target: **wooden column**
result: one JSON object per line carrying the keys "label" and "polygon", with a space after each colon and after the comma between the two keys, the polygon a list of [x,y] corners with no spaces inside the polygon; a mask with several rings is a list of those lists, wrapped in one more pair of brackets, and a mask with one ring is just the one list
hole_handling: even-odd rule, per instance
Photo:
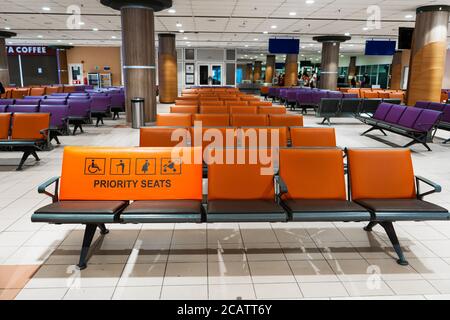
{"label": "wooden column", "polygon": [[356,77],[357,68],[356,64],[357,58],[356,56],[352,56],[351,58],[350,56],[350,60],[348,72],[348,79],[346,79],[349,84],[350,82],[350,80],[355,77]]}
{"label": "wooden column", "polygon": [[403,51],[398,51],[394,54],[393,61],[391,67],[391,74],[390,89],[395,90],[401,90],[402,86],[403,78],[403,71],[405,67],[409,66],[410,54],[410,50],[401,50]]}
{"label": "wooden column", "polygon": [[322,56],[321,65],[320,82],[319,86],[321,89],[336,90],[337,88],[337,82],[339,62],[340,43],[352,39],[348,36],[332,35],[328,36],[317,36],[312,39],[322,43]]}
{"label": "wooden column", "polygon": [[285,72],[284,83],[285,87],[287,87],[296,86],[298,81],[298,55],[296,54],[288,54],[286,55],[285,66]]}
{"label": "wooden column", "polygon": [[9,38],[16,35],[15,33],[11,32],[4,31],[0,31],[0,81],[3,85],[5,87],[9,86],[10,84],[9,68],[8,63],[8,58],[6,48],[6,42],[5,38]]}
{"label": "wooden column", "polygon": [[68,50],[74,47],[72,46],[50,46],[56,50],[58,78],[58,83],[61,84],[69,84],[68,64],[67,61],[67,50]]}
{"label": "wooden column", "polygon": [[159,99],[160,103],[174,103],[178,95],[177,68],[176,38],[174,34],[159,34],[158,63],[159,89]]}
{"label": "wooden column", "polygon": [[252,81],[253,77],[253,65],[250,63],[249,62],[246,66],[245,75],[245,80],[247,80]]}
{"label": "wooden column", "polygon": [[262,70],[262,62],[260,61],[255,61],[254,64],[254,69],[253,82],[255,82],[261,80]]}
{"label": "wooden column", "polygon": [[448,22],[449,20],[450,6],[446,5],[433,5],[429,6],[419,7],[416,11],[416,21],[415,30],[413,35],[407,96],[407,105],[413,105],[418,101],[425,101],[440,102],[442,83],[444,74],[447,44]]}
{"label": "wooden column", "polygon": [[267,55],[266,62],[265,81],[265,83],[273,83],[273,79],[275,74],[276,64],[276,56],[274,55]]}

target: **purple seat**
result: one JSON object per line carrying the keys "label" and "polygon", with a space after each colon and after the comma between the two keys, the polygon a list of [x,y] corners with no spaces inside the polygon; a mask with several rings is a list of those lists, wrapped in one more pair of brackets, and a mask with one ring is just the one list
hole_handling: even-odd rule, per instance
{"label": "purple seat", "polygon": [[68,100],[77,99],[90,99],[90,96],[88,95],[71,95],[67,97]]}
{"label": "purple seat", "polygon": [[427,110],[427,109],[422,111],[422,112],[417,119],[413,127],[413,129],[423,132],[427,132],[431,130],[439,121],[442,115],[442,112],[440,112],[433,110]]}
{"label": "purple seat", "polygon": [[297,103],[300,105],[311,105],[312,103],[312,91],[310,90],[308,91],[307,90],[303,91],[297,92],[297,97],[296,95]]}
{"label": "purple seat", "polygon": [[46,99],[67,99],[68,97],[68,95],[66,94],[63,94],[59,95],[48,95],[47,94]]}
{"label": "purple seat", "polygon": [[276,88],[274,87],[270,87],[269,89],[268,96],[272,98],[276,97]]}
{"label": "purple seat", "polygon": [[344,99],[355,99],[359,98],[358,95],[359,94],[348,93],[344,93],[343,96]]}
{"label": "purple seat", "polygon": [[288,89],[280,89],[279,96],[282,100],[286,100],[287,96]]}
{"label": "purple seat", "polygon": [[386,122],[392,124],[397,124],[399,120],[405,111],[407,107],[405,106],[396,105],[392,105],[391,109],[390,110],[386,116],[384,120]]}
{"label": "purple seat", "polygon": [[444,110],[445,106],[445,104],[438,103],[434,102],[431,102],[429,105],[428,109],[442,112]]}
{"label": "purple seat", "polygon": [[23,100],[24,99],[35,100],[40,99],[41,99],[41,100],[46,98],[46,96],[24,96]]}
{"label": "purple seat", "polygon": [[68,118],[68,122],[74,124],[73,134],[74,136],[78,128],[83,132],[82,124],[86,121],[90,119],[91,101],[90,99],[72,99],[68,100],[69,112]]}
{"label": "purple seat", "polygon": [[67,104],[67,100],[65,99],[44,99],[46,100],[41,100],[41,105],[65,105]]}
{"label": "purple seat", "polygon": [[450,104],[447,104],[444,109],[441,121],[444,122],[450,123]]}
{"label": "purple seat", "polygon": [[430,102],[422,101],[417,101],[415,105],[416,108],[428,109]]}
{"label": "purple seat", "polygon": [[108,95],[111,97],[111,110],[113,113],[113,120],[116,120],[114,119],[119,118],[119,112],[125,111],[125,97],[124,93],[116,93]]}
{"label": "purple seat", "polygon": [[327,97],[327,98],[336,99],[341,99],[343,98],[343,94],[341,92],[335,91],[329,91]]}
{"label": "purple seat", "polygon": [[41,100],[42,99],[16,99],[14,104],[17,105],[39,105]]}
{"label": "purple seat", "polygon": [[420,115],[422,113],[423,109],[412,107],[406,107],[406,109],[399,120],[397,124],[400,126],[407,128],[412,128],[415,123]]}
{"label": "purple seat", "polygon": [[10,105],[14,104],[15,99],[0,99],[0,105]]}
{"label": "purple seat", "polygon": [[318,106],[323,98],[327,98],[328,96],[328,91],[322,90],[318,91],[313,91],[312,94],[311,103]]}
{"label": "purple seat", "polygon": [[391,104],[385,103],[381,103],[378,107],[372,118],[378,120],[384,121],[387,115],[391,109],[393,105]]}
{"label": "purple seat", "polygon": [[102,96],[98,95],[93,95],[95,96],[91,96],[91,115],[95,116],[97,119],[96,125],[97,127],[100,122],[103,124],[103,118],[106,114],[110,112],[111,104],[111,97],[106,95]]}
{"label": "purple seat", "polygon": [[31,113],[35,113],[39,112],[39,106],[37,105],[9,105],[8,108],[8,112],[16,112]]}
{"label": "purple seat", "polygon": [[3,113],[7,111],[8,107],[7,105],[0,105],[0,113]]}
{"label": "purple seat", "polygon": [[53,93],[49,96],[60,96],[58,97],[65,96],[65,97],[69,96],[69,93]]}
{"label": "purple seat", "polygon": [[50,127],[53,128],[58,129],[62,129],[66,127],[69,114],[69,109],[68,105],[42,105],[40,108],[40,112],[43,113],[49,113],[51,114],[50,123]]}

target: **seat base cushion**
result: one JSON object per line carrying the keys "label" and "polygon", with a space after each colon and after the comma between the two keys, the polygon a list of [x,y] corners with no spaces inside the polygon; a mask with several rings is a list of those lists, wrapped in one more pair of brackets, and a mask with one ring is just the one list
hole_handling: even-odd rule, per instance
{"label": "seat base cushion", "polygon": [[360,199],[355,201],[359,204],[375,214],[375,218],[379,221],[386,220],[432,220],[450,220],[450,215],[448,210],[444,208],[426,201],[415,199]]}
{"label": "seat base cushion", "polygon": [[154,200],[152,201],[136,201],[129,205],[122,213],[120,217],[123,222],[128,223],[143,223],[147,222],[151,223],[166,222],[202,222],[202,205],[200,200]]}
{"label": "seat base cushion", "polygon": [[367,210],[356,203],[344,200],[316,200],[296,199],[294,200],[287,200],[283,201],[284,205],[291,214],[293,221],[368,221],[371,219],[371,215]]}
{"label": "seat base cushion", "polygon": [[283,222],[287,221],[287,215],[281,206],[271,200],[213,200],[208,201],[207,210],[207,221],[210,222]]}
{"label": "seat base cushion", "polygon": [[106,223],[117,222],[116,215],[127,206],[127,201],[61,201],[42,207],[33,213],[32,220],[34,222],[66,223]]}

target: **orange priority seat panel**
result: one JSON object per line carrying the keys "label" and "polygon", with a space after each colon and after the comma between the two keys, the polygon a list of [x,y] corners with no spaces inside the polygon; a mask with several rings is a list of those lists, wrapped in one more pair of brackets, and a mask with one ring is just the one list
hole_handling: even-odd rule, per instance
{"label": "orange priority seat panel", "polygon": [[287,128],[285,127],[273,128],[275,127],[261,127],[247,128],[243,127],[241,131],[237,134],[242,136],[240,136],[240,147],[250,148],[279,147],[287,147]]}
{"label": "orange priority seat panel", "polygon": [[256,106],[242,106],[230,105],[228,106],[230,114],[257,114],[257,110],[258,111]]}
{"label": "orange priority seat panel", "polygon": [[295,127],[291,127],[290,131],[292,146],[295,147],[336,147],[335,128],[315,128]]}
{"label": "orange priority seat panel", "polygon": [[225,105],[230,106],[248,106],[248,102],[246,101],[240,101],[236,100],[234,101],[230,100],[226,100],[225,103]]}
{"label": "orange priority seat panel", "polygon": [[186,127],[190,127],[192,124],[192,116],[191,114],[173,113],[167,113],[165,114],[157,114],[156,125],[159,126],[171,126]]}
{"label": "orange priority seat panel", "polygon": [[217,105],[205,105],[200,107],[200,113],[203,114],[221,114],[228,113],[228,108],[227,106]]}
{"label": "orange priority seat panel", "polygon": [[[250,152],[258,153],[257,149],[253,150],[245,149],[234,149],[228,151],[234,151],[235,160],[233,164],[225,163],[224,164],[212,163],[208,164],[208,201],[213,200],[257,200],[264,199],[273,201],[274,197],[273,169],[268,165],[263,164],[259,159],[253,162],[249,161],[250,157]],[[237,158],[239,157],[238,152],[241,152],[244,161],[243,165],[238,163]],[[271,171],[272,174],[262,174],[263,170]]]}
{"label": "orange priority seat panel", "polygon": [[46,139],[46,135],[43,131],[50,128],[50,113],[13,113],[12,120],[11,139],[16,140],[42,140]]}
{"label": "orange priority seat panel", "polygon": [[187,113],[194,114],[198,113],[199,109],[197,106],[191,106],[177,105],[175,106],[171,106],[170,108],[170,112],[173,113]]}
{"label": "orange priority seat panel", "polygon": [[290,127],[299,126],[303,126],[303,116],[301,115],[281,114],[269,114],[269,118],[270,126],[281,126]]}
{"label": "orange priority seat panel", "polygon": [[165,147],[184,146],[188,146],[189,136],[189,132],[188,128],[178,127],[145,127],[140,129],[140,140],[139,147]]}
{"label": "orange priority seat panel", "polygon": [[112,201],[117,200],[202,200],[202,163],[197,163],[193,161],[197,152],[201,152],[200,148],[177,148],[177,153],[173,153],[174,148],[124,148],[102,147],[66,147],[64,150],[60,191],[60,200],[86,200],[108,200]]}
{"label": "orange priority seat panel", "polygon": [[196,114],[193,116],[194,126],[196,125],[196,122],[201,122],[203,127],[226,127],[230,125],[230,118],[229,114],[225,113],[226,114]]}
{"label": "orange priority seat panel", "polygon": [[259,106],[257,107],[264,106],[273,106],[272,102],[270,101],[253,100],[249,101],[248,100],[248,105],[251,106]]}
{"label": "orange priority seat panel", "polygon": [[309,199],[346,200],[346,189],[344,171],[343,152],[339,149],[300,149],[290,148],[288,149],[280,149],[280,167],[279,174],[288,187],[288,193],[282,196],[285,199]]}
{"label": "orange priority seat panel", "polygon": [[0,140],[4,140],[8,139],[9,135],[9,131],[11,123],[11,113],[0,113]]}
{"label": "orange priority seat panel", "polygon": [[267,106],[262,106],[258,107],[258,113],[261,114],[286,114],[286,109],[285,107]]}
{"label": "orange priority seat panel", "polygon": [[264,114],[232,114],[231,116],[231,120],[230,124],[235,127],[250,127],[261,126],[263,127],[268,125],[268,116]]}
{"label": "orange priority seat panel", "polygon": [[416,197],[414,173],[410,149],[348,149],[348,161],[352,200],[366,199],[411,199]]}

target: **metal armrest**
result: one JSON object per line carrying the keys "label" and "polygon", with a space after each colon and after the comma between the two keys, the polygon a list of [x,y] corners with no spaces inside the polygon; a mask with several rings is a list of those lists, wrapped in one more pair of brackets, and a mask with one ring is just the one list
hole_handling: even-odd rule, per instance
{"label": "metal armrest", "polygon": [[[437,184],[432,181],[421,176],[416,176],[416,182],[417,194],[417,198],[421,200],[426,196],[435,193],[440,193],[442,189],[440,185]],[[422,182],[432,187],[434,189],[424,193],[420,193],[420,187],[419,189],[420,182]]]}
{"label": "metal armrest", "polygon": [[286,184],[283,179],[279,176],[278,175],[274,177],[275,187],[276,196],[278,200],[281,200],[281,198],[284,194],[288,193],[288,189]]}
{"label": "metal armrest", "polygon": [[[58,195],[59,183],[60,177],[58,176],[56,177],[54,177],[43,183],[38,187],[38,193],[42,194],[46,194],[48,196],[52,198],[53,203],[57,202],[58,200]],[[55,182],[55,187],[54,194],[51,193],[46,190],[50,185],[54,184]]]}

